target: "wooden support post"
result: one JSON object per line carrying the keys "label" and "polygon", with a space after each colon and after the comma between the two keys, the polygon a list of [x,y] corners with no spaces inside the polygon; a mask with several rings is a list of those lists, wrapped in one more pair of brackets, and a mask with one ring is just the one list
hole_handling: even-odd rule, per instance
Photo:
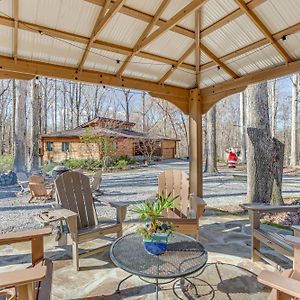
{"label": "wooden support post", "polygon": [[190,192],[199,197],[203,197],[202,166],[202,107],[201,102],[200,89],[196,88],[190,91],[189,106],[189,156],[190,160],[189,164],[190,178]]}
{"label": "wooden support post", "polygon": [[260,242],[255,236],[254,232],[255,230],[259,230],[260,226],[260,212],[258,211],[249,210],[249,216],[251,227],[251,258],[253,262],[258,261],[260,260],[260,256],[258,255],[256,251],[260,252]]}

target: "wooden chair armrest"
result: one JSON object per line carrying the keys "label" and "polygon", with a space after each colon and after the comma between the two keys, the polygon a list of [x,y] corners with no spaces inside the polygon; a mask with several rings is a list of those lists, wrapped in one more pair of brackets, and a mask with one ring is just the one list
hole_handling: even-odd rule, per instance
{"label": "wooden chair armrest", "polygon": [[247,203],[245,204],[240,204],[240,208],[241,207],[246,210],[250,211],[269,212],[278,212],[283,211],[281,212],[288,211],[300,211],[300,206],[298,205],[281,205],[275,206],[277,205],[271,206],[273,205],[269,205],[251,204]]}
{"label": "wooden chair armrest", "polygon": [[124,207],[128,207],[129,205],[128,203],[124,202],[108,202],[109,205],[115,208]]}
{"label": "wooden chair armrest", "polygon": [[287,243],[292,245],[298,247],[300,246],[300,237],[293,236],[289,235],[286,235],[284,238]]}
{"label": "wooden chair armrest", "polygon": [[201,206],[205,206],[208,204],[202,199],[204,198],[198,197],[194,197],[194,200],[197,207],[198,205]]}
{"label": "wooden chair armrest", "polygon": [[53,232],[51,227],[47,227],[45,228],[44,228],[33,230],[24,231],[16,232],[9,233],[0,235],[0,245],[7,244],[17,243],[20,242],[29,241],[33,239],[47,235],[49,235]]}
{"label": "wooden chair armrest", "polygon": [[266,271],[262,271],[259,275],[258,277],[258,281],[263,284],[280,291],[284,293],[293,297],[300,298],[300,288],[299,281],[291,278],[285,277],[275,272]]}
{"label": "wooden chair armrest", "polygon": [[10,287],[24,285],[26,284],[40,281],[45,278],[47,270],[47,266],[37,266],[39,267],[34,267],[22,270],[16,270],[16,271],[0,273],[0,288]]}

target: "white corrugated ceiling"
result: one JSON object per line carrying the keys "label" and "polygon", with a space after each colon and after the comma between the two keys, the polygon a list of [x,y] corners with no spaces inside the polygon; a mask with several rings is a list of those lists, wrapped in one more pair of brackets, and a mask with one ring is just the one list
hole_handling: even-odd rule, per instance
{"label": "white corrugated ceiling", "polygon": [[[192,70],[184,65],[177,66],[177,62],[181,60],[182,55],[194,44],[195,18],[195,11],[188,14],[178,22],[175,28],[170,28],[140,50],[149,58],[141,58],[138,54],[128,60],[128,55],[134,51],[137,42],[151,20],[164,0],[126,0],[121,8],[106,24],[96,38],[106,47],[98,50],[92,46],[83,65],[84,69],[112,74],[116,74],[126,60],[126,67],[121,75],[134,78],[143,79],[157,83],[171,68],[175,68],[165,82],[167,84],[187,88],[195,87],[196,77],[195,56],[197,51],[192,51],[183,62],[193,66]],[[85,49],[105,0],[19,0],[19,20],[23,28],[18,30],[18,44],[17,57],[24,59],[74,67],[78,67]],[[201,39],[202,44],[207,47],[211,53],[201,52],[201,64],[210,63],[208,68],[204,68],[201,72],[201,87],[206,87],[232,79],[231,75],[221,66],[222,62],[240,77],[251,73],[285,64],[285,60],[275,47],[268,43],[255,49],[246,50],[249,45],[265,38],[265,35],[244,12],[222,24],[218,25],[222,19],[231,14],[235,15],[240,8],[236,0],[207,0],[201,9],[201,30],[210,29]],[[245,2],[272,34],[285,30],[294,25],[300,23],[300,0],[245,0]],[[13,24],[14,16],[12,0],[0,0],[0,55],[12,57],[14,33]],[[292,32],[287,36],[285,41],[278,40],[292,60],[300,60],[300,32]],[[167,22],[185,7],[195,0],[170,0],[160,18],[160,25]],[[52,30],[50,34],[32,28],[31,24],[46,27]],[[231,54],[231,60],[221,62],[220,58],[227,54]],[[153,26],[149,34],[158,30],[160,26]],[[243,49],[243,54],[236,53],[239,49]],[[211,30],[212,25],[216,30]]]}

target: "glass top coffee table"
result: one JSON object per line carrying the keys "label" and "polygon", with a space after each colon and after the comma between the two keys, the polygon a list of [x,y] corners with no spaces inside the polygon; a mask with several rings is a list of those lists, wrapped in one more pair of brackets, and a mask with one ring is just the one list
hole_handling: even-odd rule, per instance
{"label": "glass top coffee table", "polygon": [[200,242],[186,235],[180,234],[172,234],[169,238],[167,250],[163,255],[152,255],[145,251],[142,237],[134,233],[132,234],[126,235],[116,240],[111,247],[110,254],[111,259],[116,266],[130,273],[130,275],[123,279],[118,286],[116,292],[120,292],[120,287],[123,282],[134,275],[138,276],[142,279],[154,279],[154,283],[156,287],[156,299],[158,299],[158,293],[159,281],[164,281],[168,280],[167,284],[174,280],[181,278],[189,282],[195,290],[197,295],[198,293],[196,286],[186,277],[201,270],[205,265],[207,261],[207,252]]}

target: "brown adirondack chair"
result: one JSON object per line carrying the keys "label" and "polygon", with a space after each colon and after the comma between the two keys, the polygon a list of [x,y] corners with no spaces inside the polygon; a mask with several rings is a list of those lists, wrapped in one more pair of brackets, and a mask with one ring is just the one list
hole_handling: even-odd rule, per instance
{"label": "brown adirondack chair", "polygon": [[286,236],[285,241],[290,244],[294,246],[294,251],[293,268],[291,269],[285,270],[281,273],[277,272],[263,271],[258,275],[258,281],[272,288],[272,290],[267,300],[293,300],[300,299],[300,238],[293,236]]}
{"label": "brown adirondack chair", "polygon": [[31,196],[29,200],[29,204],[30,203],[34,200],[47,202],[46,201],[53,198],[53,190],[52,188],[48,188],[47,190],[45,183],[44,178],[41,176],[34,175],[29,178],[29,187]]}
{"label": "brown adirondack chair", "polygon": [[184,172],[179,170],[168,170],[161,173],[158,178],[158,194],[166,196],[170,194],[174,197],[178,196],[175,201],[175,209],[169,209],[165,212],[163,220],[171,222],[175,224],[178,232],[191,235],[198,239],[199,237],[198,230],[199,232],[199,221],[204,211],[206,204],[204,200],[191,194],[190,193],[189,183],[189,179],[188,175]]}
{"label": "brown adirondack chair", "polygon": [[79,258],[88,256],[104,250],[109,247],[110,247],[111,243],[88,251],[79,255],[78,247],[81,243],[103,237],[109,234],[116,234],[119,238],[122,234],[122,223],[124,222],[126,215],[127,205],[116,203],[109,203],[112,207],[116,208],[116,222],[106,221],[99,223],[97,216],[93,198],[88,177],[80,173],[68,171],[62,174],[55,181],[55,185],[57,198],[62,207],[67,210],[75,213],[75,218],[71,217],[66,219],[71,235],[73,250],[73,259],[74,265],[78,271],[79,269]]}
{"label": "brown adirondack chair", "polygon": [[32,265],[26,269],[0,273],[0,299],[11,300],[15,299],[22,300],[50,300],[51,296],[52,274],[53,266],[50,260],[44,258],[44,245],[43,240],[44,236],[51,234],[52,230],[51,228],[44,228],[42,229],[11,233],[0,235],[0,245],[31,241],[32,257]]}

